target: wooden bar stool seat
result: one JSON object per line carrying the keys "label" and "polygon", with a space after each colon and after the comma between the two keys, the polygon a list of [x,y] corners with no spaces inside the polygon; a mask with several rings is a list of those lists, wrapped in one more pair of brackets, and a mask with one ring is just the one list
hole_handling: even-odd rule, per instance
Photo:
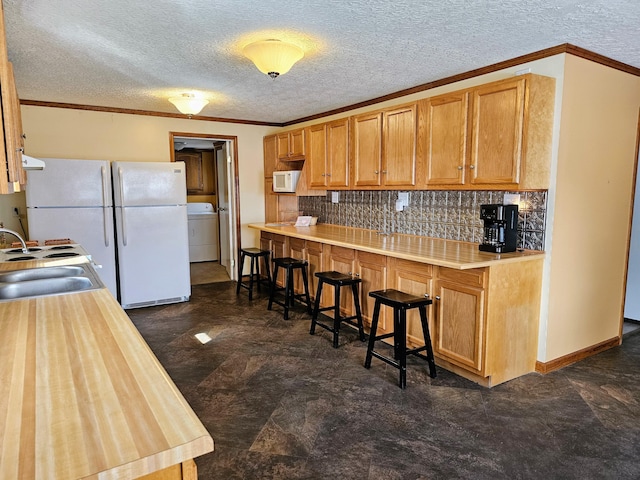
{"label": "wooden bar stool seat", "polygon": [[[236,294],[239,294],[241,287],[248,290],[248,299],[252,300],[254,280],[257,286],[257,290],[260,291],[260,285],[265,283],[270,291],[272,282],[269,261],[270,255],[270,251],[257,248],[244,248],[240,250],[240,260],[238,264],[238,278]],[[246,257],[251,258],[249,278],[248,284],[243,282],[243,276],[244,262]],[[263,258],[264,268],[264,272],[261,276],[260,269],[260,259]]]}
{"label": "wooden bar stool seat", "polygon": [[[339,342],[339,336],[340,326],[342,322],[350,324],[358,329],[360,340],[365,342],[365,337],[359,300],[358,287],[362,280],[347,274],[343,274],[335,271],[330,271],[326,272],[318,272],[314,274],[318,279],[318,284],[310,331],[311,335],[315,334],[315,327],[319,326],[333,333],[333,347],[337,349]],[[340,305],[341,287],[351,287],[355,310],[355,315],[342,317],[340,313]],[[323,286],[325,283],[334,287],[334,304],[330,306],[320,308],[320,302]],[[323,311],[334,310],[334,317],[332,326],[324,324],[318,321],[318,314]]]}
{"label": "wooden bar stool seat", "polygon": [[[406,387],[406,355],[414,355],[426,360],[429,366],[430,378],[436,378],[436,369],[426,313],[426,307],[432,303],[432,299],[412,295],[393,289],[369,292],[369,296],[375,299],[374,311],[366,357],[364,365],[367,370],[371,365],[372,355],[399,370],[399,387],[403,389]],[[408,349],[406,345],[406,311],[418,307],[420,316],[425,345],[414,349]],[[394,308],[394,329],[392,333],[376,336],[381,304]],[[394,358],[389,358],[374,350],[375,341],[384,339],[394,337]],[[426,351],[426,356],[420,352]]]}
{"label": "wooden bar stool seat", "polygon": [[[271,288],[271,292],[268,305],[268,310],[272,310],[272,304],[276,303],[284,308],[284,319],[288,320],[289,309],[294,306],[296,300],[306,305],[308,313],[312,314],[310,295],[309,296],[307,269],[308,264],[307,261],[288,257],[281,257],[279,258],[273,258],[274,267]],[[303,282],[303,293],[297,295],[294,290],[294,270],[300,270]],[[284,282],[284,287],[278,287],[276,283],[279,268],[285,269]],[[277,297],[277,293],[283,291],[284,293],[284,298]]]}

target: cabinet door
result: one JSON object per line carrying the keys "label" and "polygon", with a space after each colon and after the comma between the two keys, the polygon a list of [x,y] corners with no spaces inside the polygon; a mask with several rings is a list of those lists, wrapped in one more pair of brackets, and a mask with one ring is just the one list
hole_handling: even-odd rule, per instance
{"label": "cabinet door", "polygon": [[265,136],[263,140],[264,169],[264,174],[265,178],[272,178],[273,171],[275,170],[278,159],[277,146],[277,135],[271,135],[269,136]]}
{"label": "cabinet door", "polygon": [[[356,271],[362,280],[360,287],[360,299],[363,321],[365,325],[370,326],[373,315],[375,300],[367,294],[372,291],[387,289],[387,257],[382,255],[373,254],[366,252],[359,251],[357,255]],[[388,307],[382,306],[380,313],[378,327],[378,334],[385,333],[393,331],[393,316]]]}
{"label": "cabinet door", "polygon": [[273,178],[265,178],[265,223],[278,222],[278,197],[273,191]]}
{"label": "cabinet door", "polygon": [[[390,287],[413,295],[434,298],[433,289],[432,266],[428,264],[424,264],[400,259],[389,258],[390,266]],[[418,309],[412,309],[407,312],[407,337],[408,343],[418,346],[424,345],[424,338]],[[433,318],[433,307],[427,307],[427,315],[430,334],[433,338],[434,326],[435,322]]]}
{"label": "cabinet door", "polygon": [[300,129],[289,132],[289,149],[290,157],[294,157],[299,158],[305,156],[305,133],[304,129]]}
{"label": "cabinet door", "polygon": [[326,185],[330,187],[349,187],[349,119],[345,118],[327,124],[327,171],[328,175]]}
{"label": "cabinet door", "polygon": [[[292,237],[288,239],[288,256],[300,260],[305,259],[306,255],[305,248],[305,240]],[[294,290],[297,295],[303,292],[303,286],[302,275],[299,269],[295,269],[294,272]]]}
{"label": "cabinet door", "polygon": [[420,122],[425,129],[420,139],[421,156],[424,160],[425,166],[425,176],[424,180],[427,185],[460,185],[464,183],[467,163],[467,149],[468,91],[432,97],[420,105]]}
{"label": "cabinet door", "polygon": [[277,155],[278,159],[288,160],[290,156],[289,137],[289,132],[283,132],[276,135],[277,149]]}
{"label": "cabinet door", "polygon": [[[308,262],[309,291],[312,299],[315,301],[315,297],[317,290],[317,286],[318,282],[315,273],[325,271],[325,256],[322,242],[321,243],[310,241],[306,241],[305,248],[305,258]],[[325,306],[327,303],[321,300],[321,306]]]}
{"label": "cabinet door", "polygon": [[438,355],[457,365],[481,372],[482,367],[484,320],[484,289],[455,283],[445,280],[438,280],[437,285],[436,308],[436,326],[434,338],[434,352]]}
{"label": "cabinet door", "polygon": [[524,117],[525,78],[504,81],[477,88],[472,91],[473,102],[472,109],[472,141],[469,183],[474,184],[509,184],[518,183],[519,179]]}
{"label": "cabinet door", "polygon": [[[272,258],[277,258],[286,257],[288,253],[287,242],[287,237],[282,235],[272,234],[271,240],[272,248]],[[279,286],[284,286],[284,269],[280,269],[278,275],[276,282]]]}
{"label": "cabinet door", "polygon": [[260,241],[260,248],[264,250],[267,250],[271,252],[271,256],[273,256],[272,236],[270,233],[266,232],[261,232]]}
{"label": "cabinet door", "polygon": [[[352,274],[356,272],[355,260],[356,254],[355,250],[331,245],[330,250],[328,264],[328,270],[348,274]],[[345,293],[345,295],[341,295],[341,310],[344,315],[353,315],[354,309],[352,296]],[[326,298],[333,298],[333,287],[328,286],[326,289],[327,293],[326,294],[331,296]],[[333,300],[329,301],[333,305]]]}
{"label": "cabinet door", "polygon": [[326,128],[325,124],[311,126],[307,128],[307,154],[305,164],[309,173],[309,188],[322,188],[326,187],[327,181],[327,141]]}
{"label": "cabinet door", "polygon": [[174,154],[176,161],[181,161],[185,163],[186,182],[187,194],[203,194],[204,188],[204,184],[202,166],[202,157],[201,153],[186,153],[182,152]]}
{"label": "cabinet door", "polygon": [[353,153],[352,157],[353,161],[354,179],[353,185],[357,187],[364,186],[377,186],[381,185],[382,156],[382,113],[365,114],[353,117]]}
{"label": "cabinet door", "polygon": [[383,139],[382,172],[382,184],[389,186],[415,186],[416,158],[416,104],[383,112]]}

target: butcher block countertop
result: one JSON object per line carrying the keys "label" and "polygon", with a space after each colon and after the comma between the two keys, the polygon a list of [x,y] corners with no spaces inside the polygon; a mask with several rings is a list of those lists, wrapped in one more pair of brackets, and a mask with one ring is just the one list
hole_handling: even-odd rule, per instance
{"label": "butcher block countertop", "polygon": [[478,243],[472,243],[406,234],[382,234],[372,230],[327,224],[305,227],[297,227],[287,224],[250,224],[249,227],[272,233],[343,247],[355,249],[402,259],[462,270],[483,267],[489,267],[498,263],[539,260],[544,252],[528,250],[499,254],[478,251]]}
{"label": "butcher block countertop", "polygon": [[[0,302],[0,479],[132,479],[184,462],[213,450],[213,440],[121,307],[106,288],[89,291]],[[1,271],[42,266],[41,262],[0,263]],[[46,264],[69,264],[71,259]]]}

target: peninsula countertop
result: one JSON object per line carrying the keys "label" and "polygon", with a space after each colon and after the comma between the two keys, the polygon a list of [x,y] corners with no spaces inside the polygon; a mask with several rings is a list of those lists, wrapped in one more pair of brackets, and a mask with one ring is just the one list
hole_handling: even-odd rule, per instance
{"label": "peninsula countertop", "polygon": [[[106,288],[97,290],[0,302],[0,415],[0,478],[42,479],[132,479],[184,462],[213,450],[213,440],[121,307]],[[5,270],[42,266],[42,262],[1,263],[0,269]]]}
{"label": "peninsula countertop", "polygon": [[248,227],[266,232],[318,242],[413,261],[462,270],[490,266],[500,263],[539,260],[545,255],[543,251],[525,250],[500,254],[479,251],[478,244],[474,243],[405,234],[383,234],[374,230],[327,224],[319,224],[307,227],[298,227],[285,223],[255,223]]}

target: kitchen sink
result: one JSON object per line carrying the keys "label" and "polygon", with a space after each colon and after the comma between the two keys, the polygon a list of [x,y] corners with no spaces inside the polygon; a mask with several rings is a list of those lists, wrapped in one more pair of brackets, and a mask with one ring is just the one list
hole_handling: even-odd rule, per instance
{"label": "kitchen sink", "polygon": [[61,266],[57,267],[49,267],[35,268],[12,271],[4,273],[0,273],[0,283],[8,283],[21,282],[25,281],[61,277],[84,275],[85,269],[80,266]]}
{"label": "kitchen sink", "polygon": [[42,267],[14,271],[0,272],[0,301],[4,301],[25,298],[71,293],[101,288],[104,286],[93,269],[89,264],[74,266]]}
{"label": "kitchen sink", "polygon": [[38,296],[76,292],[91,289],[93,285],[90,279],[86,277],[60,277],[56,278],[50,278],[9,283],[0,285],[0,300],[15,299]]}

